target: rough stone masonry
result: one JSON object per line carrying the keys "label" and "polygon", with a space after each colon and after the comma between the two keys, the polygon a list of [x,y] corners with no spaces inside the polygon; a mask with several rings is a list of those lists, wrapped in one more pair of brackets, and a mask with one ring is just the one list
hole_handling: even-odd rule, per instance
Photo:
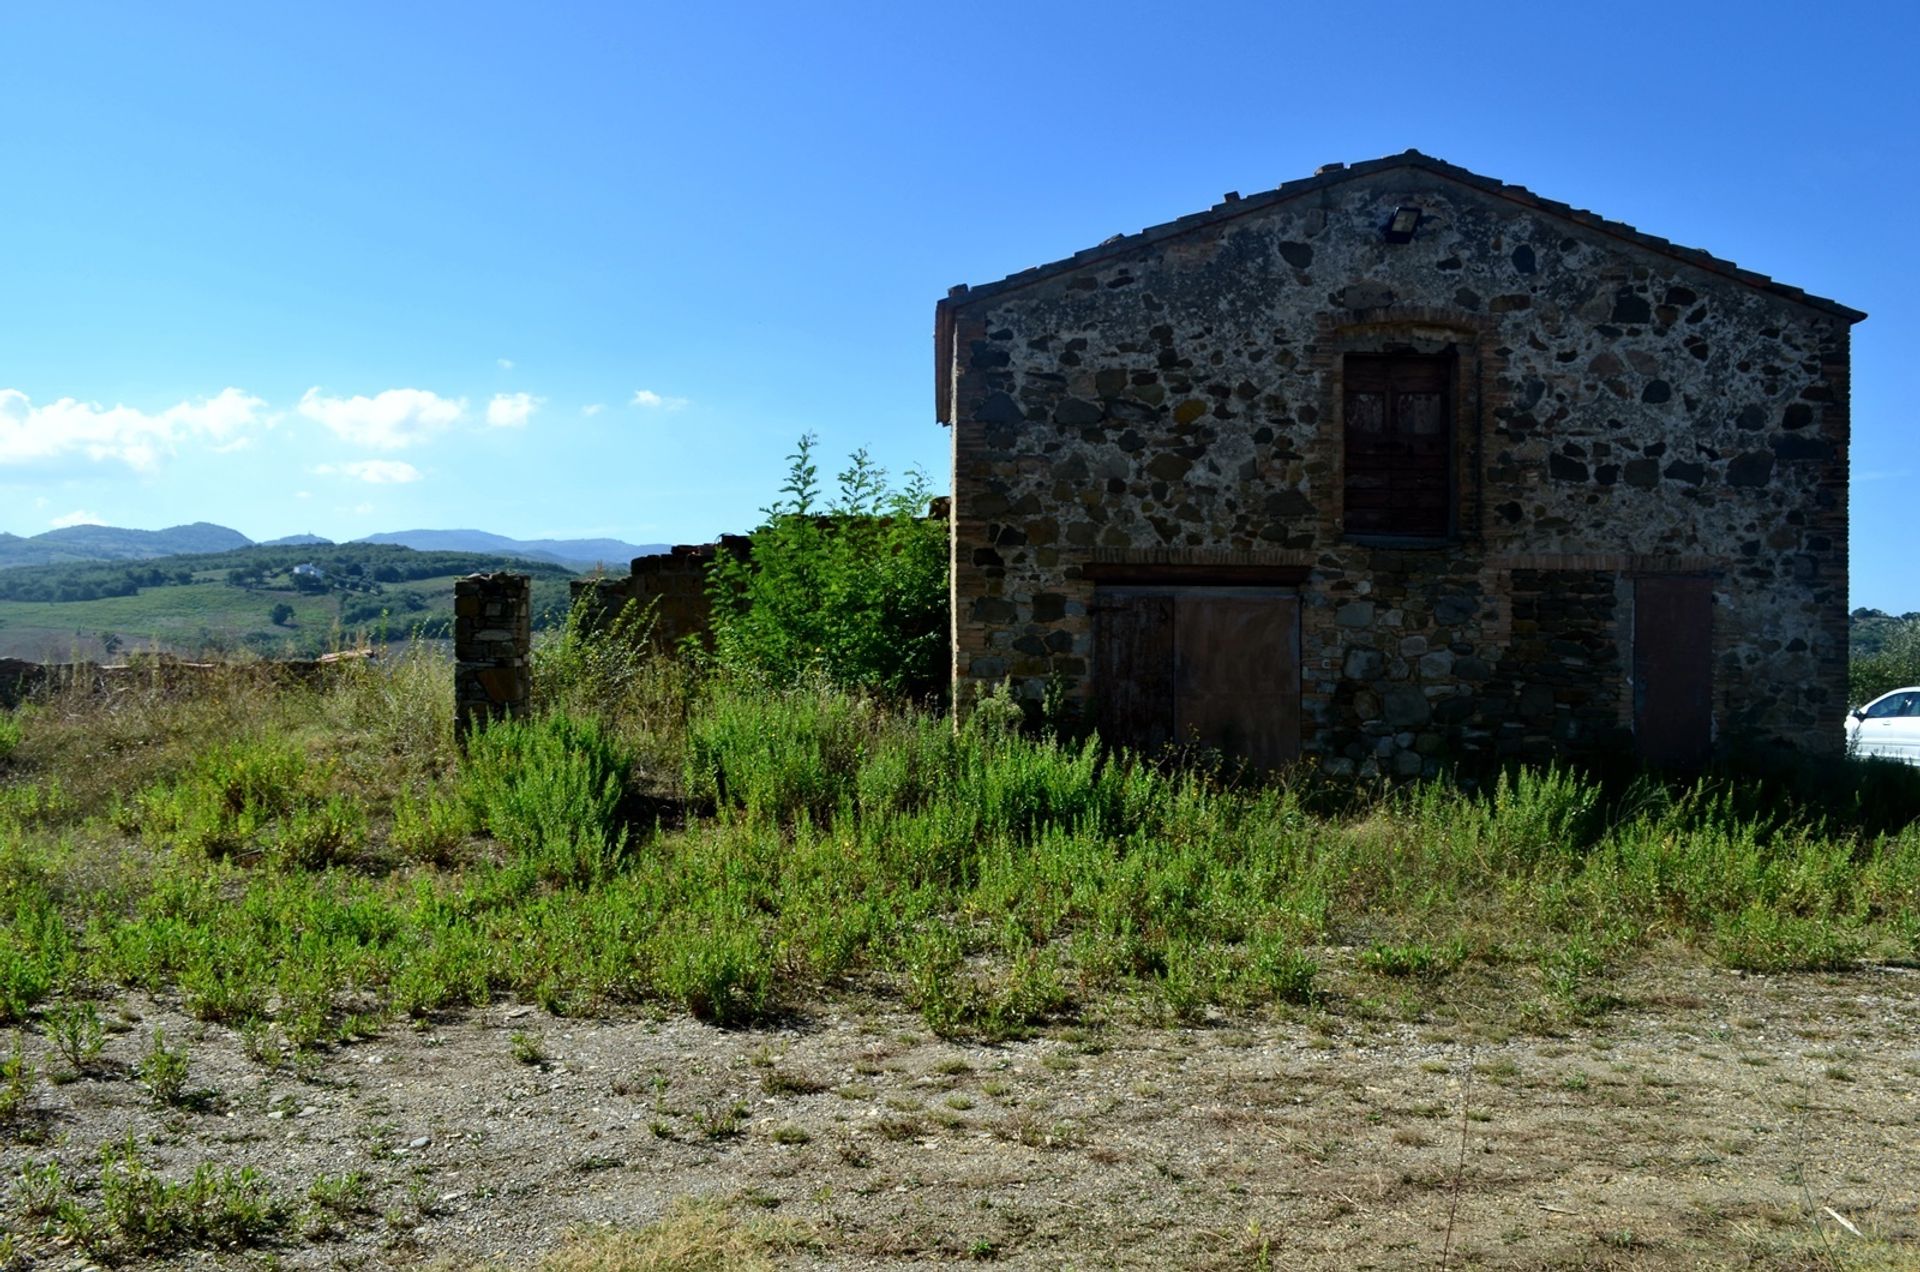
{"label": "rough stone masonry", "polygon": [[492,719],[521,717],[530,709],[531,671],[530,655],[532,592],[530,576],[504,572],[472,574],[455,581],[455,730],[459,738]]}
{"label": "rough stone masonry", "polygon": [[[1232,716],[1294,712],[1279,746],[1340,772],[1422,774],[1453,758],[1542,757],[1628,751],[1685,762],[1743,747],[1836,752],[1845,705],[1849,332],[1864,315],[1716,258],[1411,152],[1319,173],[977,288],[958,287],[937,306],[937,404],[953,440],[952,590],[955,709],[1003,680],[1036,702],[1049,684],[1093,718],[1152,741],[1197,720],[1200,742],[1256,736],[1264,721]],[[1245,706],[1226,701],[1213,664],[1255,667]]]}

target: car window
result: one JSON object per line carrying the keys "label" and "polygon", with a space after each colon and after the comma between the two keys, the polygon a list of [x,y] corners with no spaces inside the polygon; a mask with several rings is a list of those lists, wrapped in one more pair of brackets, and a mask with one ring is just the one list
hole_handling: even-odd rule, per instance
{"label": "car window", "polygon": [[1914,709],[1916,699],[1920,699],[1920,694],[1905,692],[1889,695],[1870,706],[1865,713],[1865,719],[1883,719],[1915,714]]}

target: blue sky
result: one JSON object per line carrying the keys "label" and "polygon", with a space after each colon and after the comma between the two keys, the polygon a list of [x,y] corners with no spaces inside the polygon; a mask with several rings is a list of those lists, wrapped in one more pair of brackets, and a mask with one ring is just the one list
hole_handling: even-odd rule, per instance
{"label": "blue sky", "polygon": [[27,535],[78,517],[146,528],[205,518],[261,538],[308,530],[336,538],[411,526],[475,526],[503,533],[691,541],[750,526],[777,486],[794,437],[816,430],[829,460],[863,444],[895,472],[918,463],[945,484],[947,435],[932,421],[931,307],[952,283],[981,281],[1339,162],[1416,148],[1755,268],[1870,312],[1854,341],[1853,603],[1920,610],[1920,581],[1902,532],[1920,476],[1912,406],[1920,397],[1920,180],[1915,6],[1141,5],[135,4],[0,2],[0,528]]}

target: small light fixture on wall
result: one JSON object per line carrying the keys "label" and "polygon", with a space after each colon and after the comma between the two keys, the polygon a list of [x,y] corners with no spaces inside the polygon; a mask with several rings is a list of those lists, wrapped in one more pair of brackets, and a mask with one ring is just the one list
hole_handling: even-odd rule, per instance
{"label": "small light fixture on wall", "polygon": [[1386,241],[1390,243],[1406,243],[1413,239],[1422,215],[1421,208],[1410,206],[1401,206],[1393,212],[1385,228],[1384,235]]}

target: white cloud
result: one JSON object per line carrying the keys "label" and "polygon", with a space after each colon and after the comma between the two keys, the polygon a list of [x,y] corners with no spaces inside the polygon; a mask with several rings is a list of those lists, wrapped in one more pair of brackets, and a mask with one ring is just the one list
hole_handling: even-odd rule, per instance
{"label": "white cloud", "polygon": [[294,498],[304,500],[312,498],[312,492],[305,490],[295,491]]}
{"label": "white cloud", "polygon": [[636,391],[630,401],[630,405],[648,410],[677,411],[689,405],[689,399],[682,397],[668,397],[648,389],[641,389]]}
{"label": "white cloud", "polygon": [[105,525],[104,520],[97,514],[82,510],[77,510],[53,519],[48,523],[54,529],[83,525]]}
{"label": "white cloud", "polygon": [[519,427],[524,425],[545,400],[523,392],[511,394],[496,394],[488,404],[485,417],[488,425],[495,427]]}
{"label": "white cloud", "polygon": [[141,471],[152,468],[186,441],[203,441],[218,449],[234,449],[247,440],[247,430],[271,425],[272,420],[261,413],[265,401],[230,386],[214,397],[177,404],[154,414],[123,405],[108,407],[67,397],[38,407],[19,389],[0,389],[0,465],[32,463],[79,455],[95,461],[116,460]]}
{"label": "white cloud", "polygon": [[582,415],[590,418],[596,416],[605,410],[605,405],[602,403],[592,403],[582,407]]}
{"label": "white cloud", "polygon": [[401,449],[427,440],[463,419],[466,409],[466,399],[446,399],[431,391],[406,388],[385,390],[371,397],[357,395],[349,398],[323,396],[318,387],[310,388],[301,398],[298,409],[303,416],[316,421],[349,443],[384,450]]}
{"label": "white cloud", "polygon": [[514,361],[510,359],[502,357],[497,359],[497,365],[503,370],[510,370],[514,369],[515,365]]}
{"label": "white cloud", "polygon": [[362,460],[316,466],[311,471],[316,475],[349,477],[371,484],[405,484],[421,480],[422,473],[412,465],[401,461],[385,460]]}

